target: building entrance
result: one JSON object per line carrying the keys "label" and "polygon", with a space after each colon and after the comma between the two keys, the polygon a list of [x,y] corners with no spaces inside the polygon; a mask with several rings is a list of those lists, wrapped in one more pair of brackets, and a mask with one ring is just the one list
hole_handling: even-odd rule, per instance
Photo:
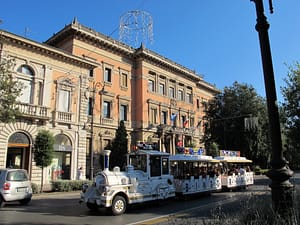
{"label": "building entrance", "polygon": [[8,144],[6,162],[6,167],[9,168],[18,168],[27,170],[29,174],[30,172],[30,142],[28,137],[24,133],[18,132],[12,135],[9,139]]}

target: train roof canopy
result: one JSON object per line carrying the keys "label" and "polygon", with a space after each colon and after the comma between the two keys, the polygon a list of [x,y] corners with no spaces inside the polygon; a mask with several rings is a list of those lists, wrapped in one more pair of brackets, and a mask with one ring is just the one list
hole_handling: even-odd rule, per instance
{"label": "train roof canopy", "polygon": [[213,162],[217,162],[219,161],[212,158],[214,157],[210,156],[202,155],[197,155],[181,154],[178,154],[170,156],[170,161],[196,161]]}
{"label": "train roof canopy", "polygon": [[215,157],[215,159],[221,161],[221,162],[236,163],[252,163],[252,160],[246,159],[246,157],[230,156],[217,156],[219,157]]}
{"label": "train roof canopy", "polygon": [[161,152],[157,150],[139,150],[129,153],[129,155],[151,155],[166,156],[170,156],[170,154],[165,152]]}

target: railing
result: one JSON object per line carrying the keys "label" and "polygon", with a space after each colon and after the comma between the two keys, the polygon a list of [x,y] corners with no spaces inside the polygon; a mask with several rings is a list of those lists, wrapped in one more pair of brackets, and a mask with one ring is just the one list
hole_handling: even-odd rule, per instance
{"label": "railing", "polygon": [[105,125],[115,125],[115,121],[111,118],[102,118],[102,124]]}
{"label": "railing", "polygon": [[50,111],[48,107],[36,105],[25,103],[19,103],[15,105],[23,115],[21,116],[29,116],[34,118],[35,117],[45,119],[49,119],[50,117]]}
{"label": "railing", "polygon": [[53,120],[56,122],[71,123],[73,122],[73,113],[69,112],[54,111],[56,112],[54,112],[54,116]]}

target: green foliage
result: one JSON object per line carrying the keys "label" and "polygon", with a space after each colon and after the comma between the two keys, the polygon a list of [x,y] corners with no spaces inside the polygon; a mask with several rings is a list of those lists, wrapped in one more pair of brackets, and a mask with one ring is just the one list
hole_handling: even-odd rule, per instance
{"label": "green foliage", "polygon": [[[206,149],[210,149],[210,147],[214,142],[218,145],[220,149],[240,151],[242,156],[246,156],[263,167],[266,167],[270,154],[270,145],[268,121],[265,100],[258,95],[253,87],[246,84],[240,84],[236,82],[230,87],[225,87],[223,92],[219,94],[213,99],[204,105],[206,114],[204,121],[205,132],[203,140],[205,144]],[[246,118],[253,122],[254,126],[246,127],[245,124],[245,118]]]}
{"label": "green foliage", "polygon": [[210,144],[210,145],[207,149],[207,155],[214,156],[219,156],[219,148],[217,143],[213,142],[211,143]]}
{"label": "green foliage", "polygon": [[14,66],[14,60],[10,59],[6,59],[2,58],[0,62],[0,122],[8,123],[10,122],[14,122],[16,117],[21,115],[19,114],[21,114],[18,108],[16,107],[17,99],[21,94],[21,93],[23,86],[21,82],[16,79],[14,79],[12,73],[12,69]]}
{"label": "green foliage", "polygon": [[55,180],[57,181],[52,181],[52,188],[54,191],[63,192],[67,192],[72,191],[81,190],[83,185],[88,183],[89,187],[92,183],[92,181],[88,180]]}
{"label": "green foliage", "polygon": [[116,166],[119,166],[122,170],[126,163],[126,155],[128,152],[127,146],[128,146],[127,132],[124,123],[124,121],[121,121],[119,126],[116,132],[116,134],[115,138],[112,143],[111,147],[110,162],[110,168],[112,168]]}
{"label": "green foliage", "polygon": [[299,169],[300,151],[299,153],[300,145],[299,139],[300,135],[300,64],[296,63],[294,66],[290,66],[288,74],[285,80],[286,86],[281,88],[282,93],[284,98],[283,109],[285,117],[284,125],[284,129],[286,137],[285,143],[286,151],[286,157],[290,162],[291,167],[295,169]]}
{"label": "green foliage", "polygon": [[32,190],[33,194],[37,194],[41,192],[40,187],[35,183],[31,183]]}
{"label": "green foliage", "polygon": [[51,131],[45,130],[40,130],[36,138],[35,143],[34,158],[37,166],[43,168],[48,166],[52,163],[54,147],[54,137],[52,133],[49,132]]}

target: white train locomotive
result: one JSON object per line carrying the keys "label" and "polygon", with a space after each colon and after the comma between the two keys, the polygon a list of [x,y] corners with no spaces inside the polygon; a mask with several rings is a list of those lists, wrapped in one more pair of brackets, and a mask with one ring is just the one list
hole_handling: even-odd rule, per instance
{"label": "white train locomotive", "polygon": [[81,201],[86,203],[88,208],[93,209],[101,207],[111,208],[112,215],[119,215],[125,212],[127,205],[130,204],[169,198],[175,196],[174,177],[170,174],[169,155],[170,154],[152,150],[141,150],[128,154],[128,164],[125,171],[120,171],[120,167],[115,167],[113,171],[109,171],[109,164],[108,166],[110,150],[105,150],[104,154],[105,168],[104,170],[96,175],[94,184],[90,187],[84,187],[81,196]]}
{"label": "white train locomotive", "polygon": [[[171,198],[177,195],[188,195],[206,192],[211,192],[220,191],[223,185],[222,182],[226,180],[222,178],[222,174],[217,171],[226,162],[214,159],[210,156],[190,155],[173,155],[155,150],[139,150],[128,154],[127,159],[126,171],[120,171],[120,167],[115,167],[111,172],[109,169],[109,150],[104,150],[104,170],[100,172],[96,175],[94,183],[90,186],[84,185],[81,195],[81,202],[85,203],[89,209],[96,209],[102,207],[109,208],[113,215],[118,215],[123,214],[126,210],[127,205],[149,201]],[[238,174],[239,179],[243,179],[244,175]],[[241,184],[236,182],[235,187]],[[247,176],[253,175],[253,173]],[[253,182],[253,176],[251,181]]]}

